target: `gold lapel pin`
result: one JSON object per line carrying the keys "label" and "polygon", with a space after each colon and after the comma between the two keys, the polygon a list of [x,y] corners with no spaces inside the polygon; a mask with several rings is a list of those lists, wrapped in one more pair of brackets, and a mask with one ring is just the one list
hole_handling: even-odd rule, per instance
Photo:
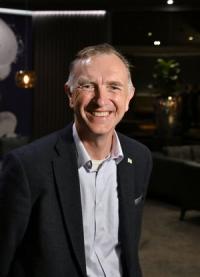
{"label": "gold lapel pin", "polygon": [[128,158],[127,162],[128,160],[128,163],[132,164],[133,162],[131,158]]}

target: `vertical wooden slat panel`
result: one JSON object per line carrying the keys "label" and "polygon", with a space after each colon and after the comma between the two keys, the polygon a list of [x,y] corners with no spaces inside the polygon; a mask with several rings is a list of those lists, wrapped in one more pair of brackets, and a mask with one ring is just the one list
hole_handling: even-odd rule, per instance
{"label": "vertical wooden slat panel", "polygon": [[92,16],[58,14],[54,15],[35,15],[33,19],[34,33],[34,66],[37,76],[37,82],[34,94],[33,113],[33,133],[34,137],[40,137],[62,127],[73,119],[72,111],[71,111],[66,104],[66,98],[64,94],[64,84],[67,79],[68,73],[68,66],[75,53],[80,49],[85,46],[109,41],[109,29],[107,16]]}

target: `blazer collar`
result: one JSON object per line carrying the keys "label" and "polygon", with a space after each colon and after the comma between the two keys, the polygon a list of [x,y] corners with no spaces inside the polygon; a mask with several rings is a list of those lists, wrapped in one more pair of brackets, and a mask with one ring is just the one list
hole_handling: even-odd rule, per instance
{"label": "blazer collar", "polygon": [[58,157],[54,159],[53,164],[56,181],[58,192],[59,199],[61,206],[64,221],[65,225],[66,231],[70,239],[75,256],[82,272],[83,276],[86,276],[86,267],[84,247],[83,225],[82,220],[81,201],[79,180],[78,173],[76,151],[75,145],[73,140],[72,131],[72,127],[71,125],[62,130],[56,145],[56,149],[58,153]]}
{"label": "blazer collar", "polygon": [[135,239],[138,226],[136,226],[136,209],[134,201],[136,193],[135,180],[136,176],[135,171],[135,163],[133,154],[129,151],[130,145],[128,145],[125,138],[119,135],[120,140],[122,147],[124,155],[124,159],[120,162],[117,168],[118,187],[119,199],[119,236],[121,244],[122,252],[122,263],[125,268],[126,276],[133,276],[133,272],[135,272],[135,266],[133,261],[136,261],[135,252],[136,254],[136,248],[138,247],[137,243],[138,243]]}

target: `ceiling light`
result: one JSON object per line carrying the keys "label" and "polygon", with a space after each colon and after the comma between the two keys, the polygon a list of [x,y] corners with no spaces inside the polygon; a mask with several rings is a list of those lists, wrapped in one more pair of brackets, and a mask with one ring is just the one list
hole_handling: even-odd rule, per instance
{"label": "ceiling light", "polygon": [[28,10],[14,9],[4,8],[0,8],[0,13],[8,14],[21,15],[28,16],[32,16],[32,11]]}
{"label": "ceiling light", "polygon": [[106,10],[79,10],[81,11],[73,10],[63,10],[39,11],[35,11],[27,10],[14,9],[4,8],[0,8],[0,13],[9,14],[34,16],[35,14],[36,16],[43,15],[65,15],[80,16],[78,15],[86,16],[90,15],[91,16],[105,16],[106,12]]}
{"label": "ceiling light", "polygon": [[189,36],[188,39],[189,41],[193,41],[194,39],[194,37],[193,36]]}
{"label": "ceiling light", "polygon": [[74,10],[69,10],[67,11],[35,11],[34,10],[33,15],[39,16],[43,15],[41,16],[47,15],[45,16],[52,15],[62,15],[81,16],[89,16],[87,15],[94,16],[105,16],[106,12],[105,10],[82,10],[78,11]]}
{"label": "ceiling light", "polygon": [[173,5],[174,3],[174,1],[172,0],[167,0],[167,4],[169,5]]}
{"label": "ceiling light", "polygon": [[162,43],[159,41],[154,41],[154,45],[157,46],[158,46]]}

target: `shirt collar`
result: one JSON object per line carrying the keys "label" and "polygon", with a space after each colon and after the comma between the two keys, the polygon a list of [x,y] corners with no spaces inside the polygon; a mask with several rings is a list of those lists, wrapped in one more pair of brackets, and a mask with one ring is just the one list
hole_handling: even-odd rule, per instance
{"label": "shirt collar", "polygon": [[[85,165],[87,165],[91,166],[92,162],[92,160],[84,146],[79,137],[78,134],[75,124],[74,122],[73,127],[73,136],[75,143],[77,151],[78,157],[78,166],[79,168]],[[112,159],[116,161],[116,164],[118,164],[123,158],[124,157],[120,142],[118,137],[116,131],[114,131],[113,140],[110,156],[104,159],[106,160],[107,159],[111,160]]]}

